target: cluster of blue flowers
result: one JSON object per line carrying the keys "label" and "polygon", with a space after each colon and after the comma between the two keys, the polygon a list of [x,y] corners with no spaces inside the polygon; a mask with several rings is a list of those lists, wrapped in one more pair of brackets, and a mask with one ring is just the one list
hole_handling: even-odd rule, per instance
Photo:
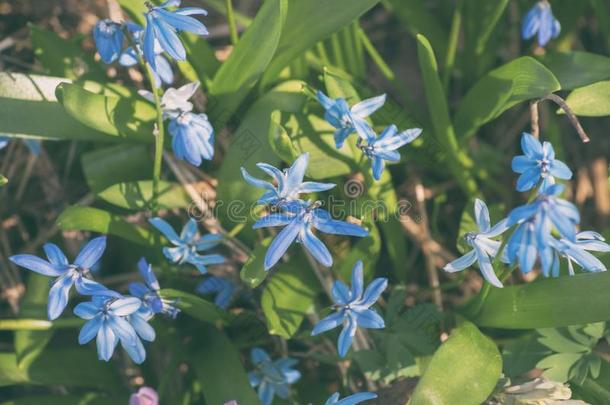
{"label": "cluster of blue flowers", "polygon": [[[538,260],[545,276],[560,276],[560,258],[567,258],[569,275],[574,275],[574,263],[589,272],[599,272],[607,270],[606,266],[590,252],[610,252],[610,247],[601,235],[590,231],[576,233],[580,218],[577,206],[559,197],[566,188],[560,184],[555,184],[555,178],[566,180],[572,178],[572,172],[564,163],[556,159],[554,149],[549,142],[542,143],[530,134],[524,133],[521,140],[521,146],[524,154],[513,158],[512,167],[515,172],[520,174],[517,184],[517,191],[535,190],[536,194],[531,202],[513,209],[506,218],[491,227],[489,214],[486,204],[480,200],[475,200],[475,218],[479,231],[466,233],[465,241],[474,249],[446,265],[444,269],[449,272],[461,271],[477,262],[483,276],[488,282],[497,287],[503,286],[493,269],[492,262],[502,248],[499,260],[509,265],[518,265],[522,273],[530,273]],[[493,239],[509,230],[513,229],[507,240],[505,250],[501,245],[501,241]]]}
{"label": "cluster of blue flowers", "polygon": [[379,181],[385,166],[385,162],[400,162],[400,155],[396,150],[414,140],[423,132],[420,128],[412,128],[398,134],[398,128],[394,125],[387,127],[378,138],[377,134],[365,119],[383,106],[387,97],[383,95],[361,101],[350,108],[346,100],[342,98],[332,99],[319,90],[317,96],[318,101],[325,110],[325,118],[336,130],[334,134],[335,145],[338,149],[342,148],[347,138],[353,133],[357,133],[359,138],[356,145],[371,162],[373,178]]}
{"label": "cluster of blue flowers", "polygon": [[139,263],[140,272],[146,284],[133,283],[128,287],[132,296],[125,296],[102,285],[92,279],[91,270],[100,260],[106,248],[106,237],[102,236],[89,241],[81,250],[74,262],[70,263],[59,247],[51,243],[44,244],[44,249],[47,260],[26,253],[9,257],[12,262],[27,269],[46,276],[56,277],[50,289],[47,311],[50,320],[57,319],[64,311],[68,304],[72,285],[80,295],[91,296],[91,301],[79,303],[74,309],[74,314],[87,321],[81,329],[78,339],[80,344],[85,344],[96,338],[98,358],[106,361],[110,360],[118,343],[124,348],[135,363],[142,363],[147,355],[141,340],[152,342],[155,338],[155,331],[148,323],[155,314],[164,313],[174,317],[178,311],[171,303],[158,296],[159,285],[150,265],[142,258]]}
{"label": "cluster of blue flowers", "polygon": [[[186,51],[178,35],[179,30],[202,35],[209,34],[204,25],[192,16],[208,14],[203,8],[189,7],[170,11],[168,7],[176,7],[180,5],[180,0],[168,0],[156,8],[147,3],[148,11],[145,15],[147,23],[145,28],[133,22],[118,23],[108,19],[98,21],[92,33],[101,59],[106,63],[118,62],[122,66],[129,67],[146,63],[153,73],[156,88],[164,84],[171,84],[174,80],[174,76],[169,62],[164,55],[168,55],[177,61],[186,60]],[[199,82],[193,82],[176,89],[171,87],[165,91],[161,100],[164,119],[169,120],[168,131],[172,138],[172,147],[177,158],[186,161],[196,166],[200,166],[203,160],[212,160],[214,153],[214,130],[206,114],[193,112],[193,105],[188,101],[194,94],[199,86]],[[140,91],[141,95],[151,102],[155,102],[153,93],[146,91]],[[129,47],[123,47],[127,35]]]}

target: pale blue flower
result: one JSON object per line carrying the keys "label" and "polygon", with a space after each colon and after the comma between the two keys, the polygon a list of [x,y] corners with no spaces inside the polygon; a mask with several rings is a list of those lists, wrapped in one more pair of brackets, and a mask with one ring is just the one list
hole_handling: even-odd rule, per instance
{"label": "pale blue flower", "polygon": [[249,380],[252,387],[258,387],[258,397],[263,405],[271,405],[274,397],[276,395],[283,399],[288,399],[290,395],[290,386],[300,379],[301,373],[293,368],[299,361],[288,357],[272,361],[266,351],[260,348],[253,348],[251,352],[251,360],[256,369],[248,373]]}
{"label": "pale blue flower", "polygon": [[249,174],[245,168],[241,168],[242,175],[247,182],[252,185],[266,190],[262,197],[258,200],[258,204],[280,205],[287,202],[300,201],[300,194],[324,191],[334,188],[337,185],[333,183],[326,183],[303,181],[309,160],[309,153],[303,153],[294,162],[289,169],[281,170],[271,165],[264,163],[256,163],[258,167],[273,178],[276,184],[255,178]]}
{"label": "pale blue flower", "polygon": [[539,46],[544,47],[551,39],[559,36],[561,30],[561,26],[558,20],[553,15],[550,3],[545,0],[537,2],[528,12],[525,16],[522,25],[522,38],[527,40],[533,37],[537,34],[537,41]]}
{"label": "pale blue flower", "polygon": [[159,283],[153,271],[152,266],[147,262],[145,258],[141,258],[138,263],[139,271],[145,283],[137,282],[133,282],[129,284],[129,290],[130,294],[141,299],[143,303],[142,307],[156,314],[163,313],[174,319],[180,311],[179,309],[174,307],[172,301],[166,300],[159,295],[160,287]]}
{"label": "pale blue flower", "polygon": [[214,302],[220,309],[227,310],[236,291],[237,285],[225,277],[212,276],[205,279],[196,287],[196,291],[202,295],[215,294]]}
{"label": "pale blue flower", "polygon": [[366,118],[383,106],[386,100],[386,94],[361,101],[350,108],[346,100],[342,98],[332,99],[327,96],[322,92],[318,90],[317,95],[318,101],[326,111],[325,118],[336,130],[334,134],[335,143],[337,148],[341,148],[350,134],[357,132],[362,138],[367,139],[373,131],[369,124],[367,123]]}
{"label": "pale blue flower", "polygon": [[299,203],[294,204],[285,204],[282,208],[286,211],[279,213],[273,213],[263,217],[254,224],[253,228],[258,229],[268,227],[285,226],[272,241],[266,253],[264,261],[265,270],[268,270],[276,264],[295,240],[299,243],[319,262],[329,268],[333,262],[331,254],[322,241],[313,234],[312,228],[325,233],[331,234],[363,237],[368,236],[368,232],[360,226],[346,222],[332,219],[329,213],[319,207],[319,203],[310,203],[304,207]]}
{"label": "pale blue flower", "polygon": [[[474,204],[475,220],[479,230],[478,232],[469,232],[464,236],[465,240],[473,249],[459,258],[447,264],[444,268],[444,270],[451,273],[461,271],[471,266],[477,261],[484,278],[491,284],[502,289],[503,286],[496,274],[492,265],[492,261],[497,254],[502,242],[492,239],[505,232],[508,228],[507,224],[509,220],[503,219],[491,228],[489,211],[484,201],[476,199]],[[506,263],[510,262],[504,250],[501,260]]]}
{"label": "pale blue flower", "polygon": [[96,337],[98,356],[99,360],[109,361],[119,341],[135,363],[140,364],[145,360],[146,355],[144,347],[135,330],[127,319],[129,315],[134,314],[141,306],[140,299],[133,297],[122,297],[94,296],[91,301],[78,304],[74,310],[74,314],[87,321],[82,328],[78,338],[79,344],[84,345]]}
{"label": "pale blue flower", "polygon": [[332,395],[328,399],[325,403],[325,405],[356,405],[369,400],[377,398],[377,396],[375,393],[365,392],[357,393],[344,398],[339,400],[340,394],[337,392]]}
{"label": "pale blue flower", "polygon": [[358,327],[365,328],[380,329],[386,327],[383,318],[376,312],[370,308],[376,302],[387,287],[388,282],[387,278],[375,278],[364,291],[363,268],[362,262],[358,261],[352,270],[352,282],[351,291],[340,279],[334,282],[332,290],[332,297],[337,311],[318,322],[310,335],[315,336],[342,325],[343,327],[338,340],[338,352],[340,357],[345,357],[352,343],[353,338]]}
{"label": "pale blue flower", "polygon": [[[386,161],[391,162],[400,162],[400,155],[397,149],[415,140],[421,133],[423,129],[417,128],[409,129],[400,133],[395,125],[391,125],[386,128],[378,138],[373,131],[366,134],[366,137],[361,137],[358,142],[358,146],[362,151],[372,162],[372,169],[374,180],[380,180]],[[367,144],[362,144],[363,139]]]}
{"label": "pale blue flower", "polygon": [[513,209],[508,217],[508,226],[517,225],[506,246],[508,257],[511,263],[519,262],[520,268],[523,273],[528,273],[533,267],[538,256],[540,257],[544,275],[549,275],[553,264],[553,252],[551,232],[555,229],[564,238],[572,242],[576,242],[576,226],[581,220],[577,209],[572,203],[557,197],[565,190],[562,185],[556,184],[548,187],[540,193],[536,200],[531,203]]}
{"label": "pale blue flower", "polygon": [[585,270],[591,272],[598,272],[607,271],[605,264],[595,256],[588,252],[610,252],[610,245],[607,244],[603,236],[596,232],[590,231],[585,231],[577,233],[575,242],[569,240],[565,238],[555,242],[553,246],[561,255],[567,259],[568,263],[569,275],[575,275],[573,263],[575,263]]}
{"label": "pale blue flower", "polygon": [[99,55],[104,63],[109,64],[117,60],[122,52],[124,35],[122,29],[122,25],[109,19],[104,19],[97,22],[93,30],[93,36]]}
{"label": "pale blue flower", "polygon": [[532,189],[542,180],[540,188],[543,189],[555,183],[554,177],[565,180],[572,178],[572,173],[568,166],[559,160],[555,159],[555,152],[551,143],[547,142],[542,143],[530,134],[524,132],[521,139],[521,145],[524,155],[515,156],[512,161],[512,170],[521,174],[517,183],[517,191],[523,192]]}
{"label": "pale blue flower", "polygon": [[48,311],[49,320],[54,320],[61,315],[68,303],[71,288],[75,284],[77,292],[83,295],[95,295],[99,294],[110,295],[118,295],[102,285],[88,278],[90,274],[90,270],[100,259],[106,247],[106,237],[102,236],[89,241],[81,250],[73,264],[69,263],[67,258],[57,245],[48,243],[43,246],[48,261],[29,254],[22,254],[11,256],[10,260],[17,265],[46,276],[56,277],[49,292]]}
{"label": "pale blue flower", "polygon": [[198,253],[206,251],[217,246],[222,239],[222,235],[218,234],[209,234],[202,236],[198,234],[197,223],[194,219],[190,219],[185,225],[182,230],[180,236],[176,233],[169,223],[160,218],[156,217],[148,221],[163,234],[175,247],[167,247],[163,248],[164,255],[172,262],[178,264],[188,263],[194,265],[202,274],[207,272],[206,266],[210,265],[221,264],[225,262],[225,258],[217,254],[202,255]]}
{"label": "pale blue flower", "polygon": [[149,10],[145,15],[147,23],[143,39],[144,55],[147,62],[156,70],[156,62],[155,43],[157,42],[166,53],[171,57],[176,60],[182,61],[186,59],[186,51],[178,35],[179,30],[193,33],[199,35],[207,35],[208,31],[204,25],[196,19],[190,16],[195,15],[207,15],[207,11],[201,8],[193,7],[188,7],[171,11],[167,10],[168,7],[176,7],[180,6],[181,0],[168,0],[158,6],[154,6],[147,2],[146,4]]}
{"label": "pale blue flower", "polygon": [[[125,22],[126,25],[133,37],[135,48],[134,46],[130,46],[123,51],[118,60],[119,64],[125,67],[131,67],[137,65],[139,62],[139,57],[143,55],[142,47],[144,28],[137,24],[130,22]],[[150,66],[154,76],[155,83],[155,87],[160,87],[162,83],[169,84],[173,83],[174,79],[174,75],[170,63],[163,55],[163,51],[157,41],[155,44],[155,67]]]}

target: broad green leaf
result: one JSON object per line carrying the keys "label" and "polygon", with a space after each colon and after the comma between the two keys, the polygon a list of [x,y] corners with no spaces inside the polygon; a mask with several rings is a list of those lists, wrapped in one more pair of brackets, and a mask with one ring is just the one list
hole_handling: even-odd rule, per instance
{"label": "broad green leaf", "polygon": [[207,404],[222,404],[234,400],[239,404],[255,405],[260,403],[255,392],[250,386],[248,378],[241,361],[239,353],[225,334],[219,331],[211,325],[204,325],[200,328],[203,329],[202,338],[197,340],[192,364],[201,386]]}
{"label": "broad green leaf", "polygon": [[483,334],[472,324],[467,321],[454,330],[448,340],[440,346],[434,355],[418,384],[409,403],[410,405],[429,404],[437,404],[466,405],[482,403],[494,389],[501,374],[502,366],[501,356],[494,342]]}
{"label": "broad green leaf", "polygon": [[[47,315],[46,307],[48,300],[48,295],[50,287],[48,278],[31,272],[28,277],[26,292],[25,296],[20,305],[19,318],[25,318],[44,319]],[[18,366],[22,369],[27,370],[31,364],[43,351],[53,335],[53,330],[40,331],[24,330],[17,330],[14,335],[15,353],[17,357]]]}
{"label": "broad green leaf", "polygon": [[462,142],[474,135],[480,127],[501,115],[504,111],[522,102],[543,97],[561,89],[560,83],[548,69],[531,57],[521,57],[493,70],[477,82],[467,93],[462,101],[454,119],[456,132],[459,136]]}
{"label": "broad green leaf", "polygon": [[588,351],[589,347],[576,342],[568,338],[557,329],[553,328],[543,328],[536,331],[541,335],[538,339],[539,342],[555,352],[566,353],[566,352],[573,353],[583,353]]}
{"label": "broad green leaf", "polygon": [[37,395],[22,397],[5,402],[1,402],[0,405],[115,405],[119,403],[125,403],[129,400],[126,396],[122,398],[114,397],[110,397],[93,393],[88,394],[76,395]]}
{"label": "broad green leaf", "polygon": [[112,213],[97,208],[80,206],[71,206],[62,212],[57,221],[59,228],[63,230],[79,230],[88,231],[117,236],[135,243],[142,245],[151,246],[153,243],[153,235],[145,228],[129,223],[119,216],[111,214]]}
{"label": "broad green leaf", "polygon": [[448,33],[448,29],[445,28],[445,24],[439,19],[439,17],[425,7],[425,3],[417,0],[383,0],[384,6],[392,11],[401,22],[403,27],[410,32],[413,37],[417,37],[419,33],[428,38],[443,60],[446,54]]}
{"label": "broad green leaf", "polygon": [[268,247],[271,242],[272,238],[270,237],[264,239],[258,243],[256,245],[249,257],[247,261],[243,266],[240,272],[240,278],[251,288],[256,288],[264,281],[268,274],[268,273],[264,268],[264,258]]}
{"label": "broad green leaf", "polygon": [[[610,81],[602,81],[584,87],[578,88],[570,93],[566,100],[567,105],[571,108],[574,113],[579,116],[591,117],[610,116]],[[559,113],[564,113],[562,109]]]}
{"label": "broad green leaf", "polygon": [[502,353],[503,359],[503,370],[506,376],[512,379],[516,378],[535,368],[538,361],[552,353],[548,348],[544,346],[538,341],[538,337],[536,333],[531,333],[526,336],[510,342],[504,345]]}
{"label": "broad green leaf", "polygon": [[76,42],[63,39],[53,31],[34,25],[30,25],[32,45],[34,53],[45,69],[47,73],[53,76],[64,77],[70,79],[76,79],[80,77],[84,77],[94,80],[102,81],[106,78],[106,74],[99,64],[88,54],[86,54]]}
{"label": "broad green leaf", "polygon": [[468,171],[473,167],[473,163],[465,152],[458,144],[453,126],[450,118],[448,105],[438,73],[438,67],[435,55],[430,43],[423,35],[417,34],[417,46],[420,69],[423,77],[427,103],[431,122],[437,142],[445,149],[449,168],[454,175],[466,194],[471,195],[477,194],[477,185]]}
{"label": "broad green leaf", "polygon": [[288,65],[296,58],[312,47],[318,42],[328,37],[351,23],[379,2],[379,0],[335,0],[331,1],[321,0],[290,0],[286,19],[275,54],[265,73],[264,82],[268,82],[278,76],[282,69]]}
{"label": "broad green leaf", "polygon": [[57,100],[55,90],[59,84],[69,82],[67,79],[45,76],[0,72],[0,133],[7,134],[11,136],[59,140],[69,139],[74,140],[105,141],[114,139],[103,133],[87,127],[68,114]]}
{"label": "broad green leaf", "polygon": [[569,387],[577,394],[579,398],[592,404],[602,404],[607,403],[610,398],[610,362],[602,361],[600,367],[600,375],[596,378],[587,377],[583,382],[573,384],[572,382]]}
{"label": "broad green leaf", "polygon": [[298,330],[306,314],[312,309],[315,297],[319,291],[319,283],[310,267],[301,256],[297,256],[288,263],[280,265],[264,288],[261,299],[261,306],[266,318],[270,334],[277,335],[287,339],[291,338]]}
{"label": "broad green leaf", "polygon": [[130,182],[139,180],[150,179],[153,169],[153,163],[148,145],[111,145],[103,148],[99,147],[92,151],[82,155],[81,162],[86,181],[93,192],[98,193],[104,190],[118,182]]}
{"label": "broad green leaf", "polygon": [[258,81],[271,61],[280,41],[280,35],[284,26],[288,5],[288,0],[270,0],[263,3],[254,20],[233,50],[228,58],[219,69],[210,85],[209,92],[210,99],[207,110],[211,120],[217,129],[223,127]]}
{"label": "broad green leaf", "polygon": [[[107,202],[123,208],[140,211],[149,209],[152,201],[152,181],[147,180],[143,181],[118,183],[100,192],[98,196]],[[190,206],[191,202],[188,195],[185,190],[180,184],[160,181],[159,184],[158,207],[163,209],[186,208]]]}
{"label": "broad green leaf", "polygon": [[175,301],[174,305],[189,315],[201,321],[210,323],[221,322],[225,322],[228,318],[228,314],[218,308],[215,304],[200,297],[182,291],[171,289],[163,289],[160,293],[161,297]]}
{"label": "broad green leaf", "polygon": [[154,139],[153,132],[153,122],[156,116],[156,112],[154,106],[143,99],[107,96],[90,92],[75,84],[62,83],[57,86],[56,93],[57,98],[69,114],[78,121],[95,130],[112,136],[105,139],[115,141],[151,143]]}
{"label": "broad green leaf", "polygon": [[583,354],[579,353],[556,353],[545,358],[537,363],[536,367],[544,370],[544,376],[552,381],[565,382],[569,381],[571,368],[582,358]]}
{"label": "broad green leaf", "polygon": [[464,313],[476,324],[483,327],[488,327],[512,329],[523,329],[565,326],[606,321],[610,312],[610,303],[605,297],[605,293],[610,287],[610,272],[581,274],[537,281],[529,284],[505,287],[501,289],[497,288],[492,288],[480,310],[476,313],[477,297],[464,309]]}
{"label": "broad green leaf", "polygon": [[86,348],[72,347],[68,349],[59,349],[47,350],[35,359],[27,370],[20,369],[17,365],[15,353],[0,353],[0,386],[17,385],[63,385],[71,387],[84,387],[97,388],[115,393],[123,391],[123,386],[119,377],[111,363],[102,362],[97,359],[95,345],[91,345]]}
{"label": "broad green leaf", "polygon": [[250,209],[255,201],[262,195],[261,190],[245,183],[241,174],[240,166],[244,167],[254,176],[262,178],[263,174],[255,165],[259,162],[264,162],[276,166],[280,163],[280,159],[276,156],[268,142],[269,126],[269,118],[272,111],[277,110],[288,112],[300,111],[305,101],[305,96],[301,91],[303,83],[298,81],[288,81],[278,86],[256,101],[246,114],[240,126],[231,136],[228,150],[222,162],[218,176],[219,184],[217,190],[217,199],[220,203],[219,210],[222,219],[231,224],[236,222],[250,220]]}
{"label": "broad green leaf", "polygon": [[551,52],[544,54],[539,60],[544,65],[553,73],[561,85],[561,90],[569,90],[581,87],[610,78],[610,58],[606,56],[585,52],[575,52],[563,53]]}

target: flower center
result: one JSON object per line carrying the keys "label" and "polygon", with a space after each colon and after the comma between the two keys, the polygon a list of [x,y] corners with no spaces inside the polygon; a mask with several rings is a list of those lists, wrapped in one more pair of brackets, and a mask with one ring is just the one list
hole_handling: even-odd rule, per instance
{"label": "flower center", "polygon": [[539,165],[541,169],[541,173],[542,177],[544,177],[548,176],[549,172],[550,161],[549,160],[545,158],[545,159],[538,160],[538,167]]}
{"label": "flower center", "polygon": [[464,235],[465,242],[466,241],[469,245],[473,245],[477,237],[477,233],[473,232],[469,232]]}

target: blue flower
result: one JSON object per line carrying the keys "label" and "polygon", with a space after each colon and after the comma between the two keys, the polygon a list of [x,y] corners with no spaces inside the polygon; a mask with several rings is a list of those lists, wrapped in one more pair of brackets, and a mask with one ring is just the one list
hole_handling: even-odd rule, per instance
{"label": "blue flower", "polygon": [[577,208],[571,203],[557,197],[564,189],[563,185],[556,184],[548,187],[542,191],[534,202],[513,209],[508,217],[508,227],[518,224],[516,229],[509,239],[506,247],[509,260],[513,263],[519,262],[520,268],[523,273],[528,273],[533,267],[538,256],[540,256],[543,272],[548,277],[553,263],[553,250],[551,233],[554,227],[561,236],[572,242],[576,242],[576,226],[580,220]]}
{"label": "blue flower", "polygon": [[319,321],[315,326],[311,334],[314,336],[343,325],[338,341],[338,352],[341,357],[345,357],[352,343],[353,338],[358,327],[378,329],[386,327],[383,318],[370,308],[378,299],[387,286],[388,282],[386,278],[375,278],[364,291],[363,284],[363,263],[359,260],[352,270],[352,283],[351,290],[340,280],[335,281],[332,290],[332,297],[335,303],[336,312]]}
{"label": "blue flower", "polygon": [[301,193],[310,193],[324,191],[334,188],[337,185],[332,183],[308,182],[303,182],[304,177],[309,161],[309,153],[304,153],[296,159],[291,167],[283,171],[273,166],[263,163],[256,163],[258,167],[273,178],[277,185],[255,178],[249,174],[245,168],[241,167],[241,172],[246,182],[254,186],[267,190],[258,201],[258,204],[280,205],[286,202],[298,201]]}
{"label": "blue flower", "polygon": [[549,2],[545,0],[541,1],[538,1],[528,12],[525,16],[522,26],[522,38],[526,40],[531,38],[537,34],[537,39],[539,46],[543,47],[549,42],[551,38],[555,38],[560,34],[561,26],[558,20],[553,15]]}
{"label": "blue flower", "polygon": [[584,231],[577,234],[575,242],[563,238],[555,243],[554,246],[561,255],[567,259],[568,263],[569,274],[574,275],[574,269],[573,262],[577,264],[586,271],[593,272],[598,272],[607,271],[606,266],[599,259],[588,251],[601,252],[610,252],[610,247],[599,233],[591,231]]}
{"label": "blue flower", "polygon": [[207,15],[207,13],[203,8],[190,7],[179,9],[172,11],[167,10],[168,7],[179,7],[181,0],[168,0],[158,6],[153,6],[147,2],[149,11],[145,13],[147,24],[143,40],[144,52],[144,56],[147,62],[156,70],[156,62],[155,43],[157,42],[166,53],[174,59],[182,61],[186,59],[186,51],[178,36],[177,32],[182,31],[191,32],[198,35],[207,35],[208,32],[205,26],[191,15]]}
{"label": "blue flower", "polygon": [[[507,218],[502,220],[492,227],[490,223],[490,218],[488,209],[484,201],[476,198],[474,206],[475,220],[480,232],[469,232],[464,236],[465,240],[473,249],[459,258],[447,264],[444,268],[444,270],[451,273],[461,271],[478,262],[482,275],[488,282],[497,287],[502,288],[503,286],[501,282],[497,277],[492,266],[492,259],[496,256],[501,243],[492,239],[504,233],[508,229],[507,222]],[[501,258],[503,262],[508,263],[508,258],[505,251]]]}
{"label": "blue flower", "polygon": [[289,386],[300,379],[301,373],[293,368],[299,361],[288,357],[272,361],[267,352],[260,348],[253,348],[251,352],[251,359],[256,369],[248,373],[249,380],[252,387],[258,387],[258,397],[261,401],[263,405],[271,405],[276,394],[283,399],[288,399],[290,395],[290,390]]}
{"label": "blue flower", "polygon": [[[131,46],[125,49],[119,58],[119,64],[125,67],[129,67],[137,65],[139,62],[139,58],[142,54],[143,38],[144,29],[139,25],[131,22],[127,22],[126,25],[133,36],[135,47]],[[170,63],[163,55],[163,51],[157,41],[155,44],[155,67],[151,67],[154,77],[156,87],[160,87],[162,83],[171,84],[174,80],[174,75]]]}
{"label": "blue flower", "polygon": [[330,267],[333,262],[331,254],[321,240],[316,237],[312,231],[312,227],[322,232],[331,234],[364,237],[368,236],[368,232],[360,226],[343,221],[333,220],[328,212],[320,208],[318,203],[311,203],[304,207],[300,203],[283,205],[284,212],[271,214],[261,218],[254,224],[253,229],[258,229],[267,227],[286,226],[273,240],[266,253],[264,261],[265,270],[268,270],[276,264],[295,240],[303,246],[315,259],[326,267]]}
{"label": "blue flower", "polygon": [[117,344],[120,340],[122,346],[136,364],[141,364],[145,359],[146,355],[144,347],[134,328],[126,318],[137,311],[141,305],[140,299],[133,297],[121,297],[93,296],[92,301],[78,304],[74,310],[74,314],[87,321],[82,328],[78,338],[79,344],[84,345],[96,337],[98,356],[100,360],[109,361],[113,354]]}
{"label": "blue flower", "polygon": [[[23,138],[24,143],[29,150],[31,154],[37,157],[40,153],[41,147],[41,142],[35,139]],[[8,136],[4,136],[0,135],[0,150],[6,147],[14,138]]]}
{"label": "blue flower", "polygon": [[226,278],[213,276],[205,279],[197,286],[196,291],[203,295],[212,294],[216,294],[214,301],[217,306],[224,310],[228,308],[232,298],[236,290],[237,285]]}
{"label": "blue flower", "polygon": [[11,256],[10,260],[17,265],[46,276],[56,277],[49,292],[48,311],[49,320],[54,320],[61,315],[68,303],[70,290],[74,284],[78,293],[85,295],[95,295],[99,294],[112,295],[118,295],[102,285],[88,278],[91,269],[100,259],[105,249],[107,237],[103,236],[92,240],[84,246],[72,264],[69,263],[67,258],[57,245],[49,243],[42,246],[49,261],[30,254],[22,254]]}
{"label": "blue flower", "polygon": [[109,19],[104,19],[97,22],[93,30],[93,36],[99,55],[104,63],[109,64],[118,59],[123,49],[123,40],[124,36],[121,24],[120,24]]}
{"label": "blue flower", "polygon": [[317,97],[319,102],[326,111],[325,118],[336,129],[334,137],[337,148],[341,148],[349,135],[356,132],[363,138],[367,139],[373,131],[369,124],[367,123],[366,118],[383,106],[386,100],[386,94],[361,101],[350,108],[346,100],[342,98],[335,99],[331,99],[322,92],[318,90]]}
{"label": "blue flower", "polygon": [[548,142],[541,143],[538,139],[527,133],[523,133],[521,140],[521,145],[524,155],[515,156],[512,161],[512,168],[514,172],[521,174],[517,183],[517,191],[523,192],[531,189],[537,185],[542,178],[541,190],[555,183],[554,177],[565,180],[572,178],[572,173],[568,166],[559,160],[555,159],[555,152],[552,145]]}
{"label": "blue flower", "polygon": [[188,263],[194,265],[202,274],[207,272],[206,266],[217,264],[221,264],[225,262],[225,258],[219,254],[202,255],[198,253],[211,249],[216,246],[222,240],[222,236],[218,234],[210,234],[200,237],[197,228],[197,224],[195,220],[191,219],[186,223],[181,232],[179,237],[169,223],[160,218],[156,217],[148,221],[163,234],[175,247],[167,247],[163,248],[163,253],[171,262],[179,264]]}
{"label": "blue flower", "polygon": [[133,282],[129,284],[129,290],[130,294],[141,299],[143,302],[142,308],[147,309],[154,314],[162,313],[166,314],[172,318],[176,317],[180,310],[174,307],[171,302],[160,297],[159,293],[160,287],[159,283],[152,269],[152,266],[147,262],[145,258],[141,258],[138,263],[139,271],[145,283],[137,282]]}
{"label": "blue flower", "polygon": [[[386,161],[395,162],[400,162],[400,155],[397,149],[415,140],[423,130],[419,128],[409,129],[401,133],[397,134],[398,130],[394,124],[385,129],[378,138],[373,131],[367,133],[365,138],[361,137],[358,142],[358,146],[363,152],[372,162],[372,169],[374,180],[380,180]],[[366,141],[366,145],[361,144],[361,140]]]}
{"label": "blue flower", "polygon": [[[168,88],[164,93],[160,101],[164,119],[173,119],[178,118],[182,113],[193,111],[193,104],[188,100],[195,94],[200,84],[198,81],[194,82],[188,83],[178,88]],[[155,104],[155,98],[152,92],[145,90],[140,90],[138,93],[150,102]]]}
{"label": "blue flower", "polygon": [[325,405],[354,405],[373,399],[377,398],[377,395],[375,393],[365,392],[357,393],[344,398],[345,399],[339,399],[341,395],[337,392],[332,395],[328,399],[325,403]]}
{"label": "blue flower", "polygon": [[208,119],[207,115],[202,113],[198,114],[187,112],[180,115],[176,118],[171,120],[168,129],[173,138],[172,143],[172,147],[177,158],[186,161],[195,166],[200,166],[203,159],[210,160],[214,157],[214,130]]}

